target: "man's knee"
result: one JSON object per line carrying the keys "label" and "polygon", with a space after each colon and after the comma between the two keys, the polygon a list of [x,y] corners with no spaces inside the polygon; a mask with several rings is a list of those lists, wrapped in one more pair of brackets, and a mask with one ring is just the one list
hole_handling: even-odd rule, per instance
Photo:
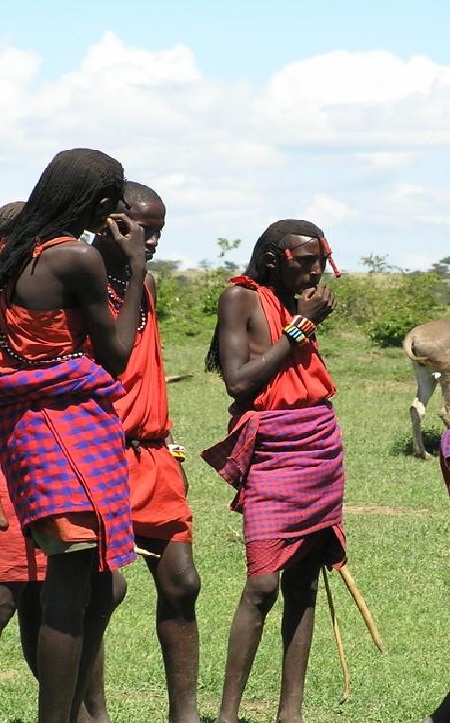
{"label": "man's knee", "polygon": [[127,585],[125,577],[119,572],[114,572],[112,575],[112,611],[114,611],[123,601],[126,595],[127,589]]}
{"label": "man's knee", "polygon": [[13,593],[11,589],[8,585],[0,584],[0,635],[6,627],[16,611],[16,605]]}
{"label": "man's knee", "polygon": [[262,611],[267,612],[272,608],[278,598],[279,590],[279,575],[275,573],[249,577],[243,592],[243,596],[250,603],[259,607]]}
{"label": "man's knee", "polygon": [[193,606],[200,592],[201,584],[199,574],[193,564],[181,573],[171,576],[163,581],[160,587],[160,591],[164,598],[178,605],[188,605]]}
{"label": "man's knee", "polygon": [[289,569],[283,573],[281,580],[281,590],[284,598],[288,598],[293,602],[304,605],[314,605],[318,590],[320,567],[320,563],[316,561],[312,561],[308,560],[304,566],[300,565],[296,568]]}

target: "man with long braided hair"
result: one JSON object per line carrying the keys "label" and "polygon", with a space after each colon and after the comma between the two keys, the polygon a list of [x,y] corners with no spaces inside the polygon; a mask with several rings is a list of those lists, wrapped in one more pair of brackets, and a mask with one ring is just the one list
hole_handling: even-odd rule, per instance
{"label": "man with long braided hair", "polygon": [[219,299],[218,324],[207,360],[207,368],[220,370],[228,393],[234,400],[228,438],[201,454],[238,491],[231,508],[243,513],[248,578],[231,626],[222,701],[218,718],[219,723],[237,723],[240,702],[260,640],[266,616],[277,598],[280,585],[284,600],[282,631],[283,655],[280,698],[277,719],[280,723],[302,723],[303,689],[312,636],[319,570],[322,564],[339,566],[345,562],[345,540],[342,524],[343,485],[342,449],[339,431],[330,400],[336,389],[319,354],[315,333],[316,327],[334,310],[336,302],[332,290],[318,284],[328,259],[332,264],[331,251],[321,229],[308,221],[284,220],[270,225],[258,240],[244,276],[234,278]]}
{"label": "man with long braided hair", "polygon": [[[125,594],[124,579],[114,571],[135,559],[122,428],[112,402],[123,392],[114,378],[125,369],[139,324],[142,283],[145,272],[144,231],[124,214],[114,214],[123,192],[123,168],[116,160],[97,150],[76,149],[59,153],[47,167],[9,230],[0,257],[0,460],[20,526],[48,556],[37,657],[39,685],[38,723],[76,723],[85,690],[110,614]],[[78,240],[83,230],[97,231],[106,225],[129,266],[130,279],[120,314],[115,319],[109,310],[106,272],[99,251]],[[92,345],[94,360],[83,353],[87,335]]]}
{"label": "man with long braided hair", "polygon": [[[40,598],[46,571],[46,558],[40,549],[34,546],[31,539],[23,534],[12,504],[9,498],[6,480],[0,470],[0,506],[3,506],[7,528],[0,533],[0,636],[17,610],[21,643],[24,656],[34,676],[38,678],[37,661],[37,645],[41,616]],[[93,723],[110,723],[106,708],[103,674],[103,645],[95,663],[79,717],[80,723],[85,720],[88,713]],[[0,208],[0,239],[6,237],[15,219],[24,207],[25,202],[18,201],[6,204]]]}

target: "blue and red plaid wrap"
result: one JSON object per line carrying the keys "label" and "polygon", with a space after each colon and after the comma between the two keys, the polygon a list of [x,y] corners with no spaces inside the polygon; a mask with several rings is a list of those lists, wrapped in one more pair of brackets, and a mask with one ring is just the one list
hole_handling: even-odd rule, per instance
{"label": "blue and red plaid wrap", "polygon": [[237,420],[232,420],[231,432],[226,439],[202,453],[202,457],[230,484],[239,490],[232,504],[232,509],[243,512],[246,543],[257,540],[287,538],[303,536],[324,528],[342,524],[342,515],[344,484],[343,453],[339,427],[331,405],[326,404],[308,408],[266,411],[260,412],[250,411]]}
{"label": "blue and red plaid wrap", "polygon": [[123,430],[112,402],[123,394],[122,387],[99,365],[84,356],[75,359],[0,375],[0,462],[17,515],[23,529],[34,521],[49,516],[81,511],[95,511],[99,526],[99,569],[117,569],[135,559]]}
{"label": "blue and red plaid wrap", "polygon": [[440,444],[440,464],[443,477],[445,483],[450,495],[450,429],[446,429],[442,434]]}

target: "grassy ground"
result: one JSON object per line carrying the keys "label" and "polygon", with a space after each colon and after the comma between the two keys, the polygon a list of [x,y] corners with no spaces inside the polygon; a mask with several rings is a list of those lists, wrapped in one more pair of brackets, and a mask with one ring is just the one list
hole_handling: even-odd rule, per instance
{"label": "grassy ground", "polygon": [[[345,517],[349,547],[349,565],[379,627],[386,647],[382,655],[376,650],[338,574],[332,573],[331,582],[351,674],[351,697],[343,706],[339,705],[342,683],[323,586],[319,593],[317,623],[307,681],[305,716],[308,723],[396,723],[417,721],[437,704],[449,686],[447,652],[450,646],[450,620],[448,612],[450,573],[448,550],[449,528],[449,500],[440,476],[437,458],[426,463],[412,458],[408,408],[415,391],[412,370],[400,350],[377,350],[358,336],[324,336],[321,347],[340,390],[334,402],[342,424],[346,451],[347,484]],[[200,710],[206,722],[215,716],[220,696],[229,623],[244,581],[244,562],[239,517],[227,510],[233,492],[199,459],[198,451],[224,436],[228,402],[220,379],[202,372],[202,361],[207,342],[193,339],[181,346],[165,343],[166,373],[194,372],[194,379],[170,385],[171,406],[176,440],[185,443],[191,453],[186,465],[190,481],[190,499],[195,515],[195,554],[203,585],[197,611],[201,633]],[[114,723],[155,723],[166,720],[167,710],[162,665],[153,625],[154,593],[142,562],[126,570],[129,586],[128,597],[112,621],[107,634],[107,692]],[[271,612],[240,713],[248,723],[265,723],[275,718],[279,681],[281,603]],[[1,640],[0,723],[34,723],[37,687],[21,658],[15,621]],[[426,428],[431,442],[435,442],[441,430],[436,399],[432,401]]]}

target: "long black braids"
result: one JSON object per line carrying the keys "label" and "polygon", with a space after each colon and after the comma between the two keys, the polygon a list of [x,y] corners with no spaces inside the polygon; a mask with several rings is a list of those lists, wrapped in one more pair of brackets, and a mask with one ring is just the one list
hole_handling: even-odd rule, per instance
{"label": "long black braids", "polygon": [[72,149],[58,153],[43,172],[28,201],[10,228],[5,245],[0,254],[0,290],[10,280],[14,279],[31,257],[35,244],[66,234],[70,234],[73,229],[77,228],[81,217],[88,211],[94,211],[96,204],[103,198],[109,198],[118,202],[122,196],[124,180],[124,173],[121,164],[116,160],[98,150],[86,149]]}
{"label": "long black braids", "polygon": [[[323,238],[324,232],[312,222],[301,220],[287,219],[272,223],[263,233],[256,242],[249,262],[244,274],[261,285],[265,286],[269,285],[270,273],[266,265],[266,255],[268,251],[278,254],[287,247],[287,237],[292,234],[314,238]],[[219,332],[217,324],[205,360],[205,371],[213,371],[221,375],[221,369],[219,343]]]}
{"label": "long black braids", "polygon": [[23,209],[25,202],[19,201],[11,202],[6,204],[0,208],[0,238],[4,238],[10,231],[13,223],[17,217]]}

